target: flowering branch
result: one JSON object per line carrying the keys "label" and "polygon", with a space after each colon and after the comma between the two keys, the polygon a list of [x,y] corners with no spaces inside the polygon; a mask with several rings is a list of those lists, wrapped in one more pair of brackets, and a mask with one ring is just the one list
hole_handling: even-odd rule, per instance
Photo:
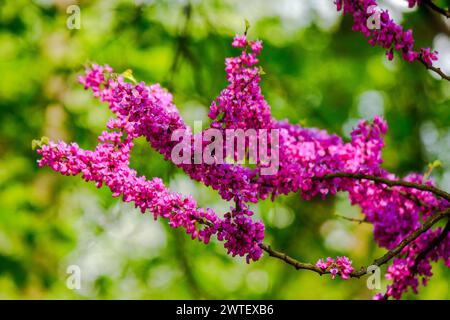
{"label": "flowering branch", "polygon": [[[344,14],[349,14],[353,16],[354,22],[352,29],[361,33],[368,39],[370,44],[374,46],[376,45],[380,46],[386,50],[386,54],[389,60],[393,60],[395,51],[399,52],[405,61],[412,62],[417,60],[426,66],[426,68],[435,72],[441,76],[445,80],[450,81],[450,77],[443,72],[440,68],[433,66],[433,61],[438,60],[437,52],[433,51],[429,48],[421,48],[418,50],[414,50],[414,40],[411,29],[404,31],[402,26],[394,22],[387,10],[380,10],[378,18],[374,20],[374,14],[373,7],[378,7],[377,0],[336,0],[335,3],[338,11],[342,10]],[[408,0],[409,7],[413,7],[417,4],[423,3],[435,11],[439,12],[448,17],[449,12],[437,6],[429,0]],[[368,26],[370,22],[374,22],[378,25]]]}
{"label": "flowering branch", "polygon": [[337,172],[335,173],[327,174],[322,177],[315,177],[316,180],[338,178],[349,178],[361,180],[370,180],[375,182],[382,183],[388,186],[392,187],[397,186],[401,186],[409,188],[413,188],[424,191],[428,191],[438,196],[450,201],[450,194],[442,190],[430,185],[420,184],[412,182],[400,180],[392,180],[377,176],[373,175],[357,173]]}
{"label": "flowering branch", "polygon": [[[450,217],[450,208],[447,209],[436,214],[430,217],[418,228],[407,237],[400,242],[395,248],[389,251],[385,255],[373,261],[372,265],[380,266],[386,263],[396,256],[409,244],[418,238],[418,237],[429,229],[439,221],[446,217]],[[355,275],[361,275],[366,273],[367,269],[363,267],[357,272],[355,272]]]}
{"label": "flowering branch", "polygon": [[418,60],[428,69],[438,74],[443,79],[450,81],[450,76],[445,74],[441,69],[442,68],[435,67],[432,65],[427,64],[423,58],[419,58]]}
{"label": "flowering branch", "polygon": [[412,273],[416,273],[420,262],[424,260],[424,259],[432,250],[432,249],[436,247],[446,238],[450,231],[450,219],[446,224],[446,225],[438,237],[434,238],[429,244],[427,248],[424,250],[416,257],[414,265],[412,268]]}
{"label": "flowering branch", "polygon": [[[372,264],[378,267],[385,264],[400,253],[408,245],[429,229],[439,221],[446,217],[450,217],[450,208],[449,208],[430,217],[418,228],[407,237],[400,242],[394,249],[390,250],[385,254],[379,258],[374,260]],[[328,270],[324,270],[310,263],[301,262],[293,258],[282,252],[272,249],[270,245],[263,243],[259,246],[270,255],[269,256],[279,259],[299,270],[300,269],[309,270],[317,273],[321,275],[332,273]],[[367,273],[367,267],[361,267],[358,271],[354,271],[349,274],[350,277],[359,278]],[[434,247],[439,243],[433,242],[432,247],[428,249],[424,256]],[[445,238],[444,230],[439,238]],[[447,223],[446,232],[448,233],[449,223]]]}
{"label": "flowering branch", "polygon": [[[394,175],[381,168],[381,151],[384,145],[383,136],[387,131],[387,123],[378,116],[372,122],[362,121],[353,129],[351,141],[346,143],[338,136],[316,128],[306,128],[273,118],[269,105],[262,94],[260,84],[262,69],[255,66],[258,61],[257,56],[262,48],[262,41],[248,41],[245,35],[234,37],[233,46],[242,49],[239,56],[226,58],[225,69],[229,84],[211,104],[209,114],[211,125],[222,138],[226,129],[279,131],[279,144],[271,141],[276,148],[270,152],[277,170],[265,176],[263,166],[260,158],[255,167],[245,167],[240,164],[195,162],[195,148],[191,143],[196,136],[183,120],[173,102],[171,94],[157,84],[131,83],[125,81],[125,75],[115,76],[111,67],[94,65],[79,79],[86,89],[91,89],[95,97],[108,104],[115,117],[108,122],[107,128],[99,137],[99,142],[94,150],[81,149],[76,143],[54,142],[47,139],[33,143],[40,155],[39,166],[48,166],[64,175],[80,175],[84,180],[95,182],[97,187],[107,186],[115,197],[121,196],[125,202],[132,202],[143,212],[150,212],[154,218],[164,218],[172,228],[183,227],[188,235],[208,245],[212,236],[222,242],[229,255],[245,257],[247,262],[259,260],[263,251],[299,269],[309,269],[322,274],[340,275],[343,279],[363,276],[366,268],[355,272],[348,257],[326,258],[315,265],[300,262],[264,244],[264,224],[260,221],[254,221],[248,203],[299,191],[305,200],[318,196],[324,198],[339,191],[348,192],[351,203],[360,206],[367,222],[373,224],[374,238],[378,245],[390,251],[374,263],[380,266],[399,254],[387,271],[393,282],[386,295],[398,298],[410,287],[417,291],[418,276],[430,277],[431,260],[442,259],[450,266],[450,236],[439,247],[425,256],[416,275],[411,270],[415,257],[438,236],[439,230],[430,230],[431,226],[443,217],[438,213],[449,209],[449,194],[434,187],[432,181],[424,182],[428,176],[413,173],[400,180]],[[199,208],[192,197],[171,192],[158,177],[148,179],[130,168],[130,153],[134,145],[133,140],[144,136],[152,147],[183,170],[192,178],[216,190],[225,201],[236,200],[235,207],[221,216],[209,208]],[[172,136],[179,131],[186,133],[186,161],[176,162],[173,155],[179,153],[180,142]],[[411,50],[411,33],[401,33],[402,45],[409,44],[401,51],[405,59],[417,59],[419,53]],[[426,50],[419,57],[435,60],[434,54]],[[227,147],[219,145],[218,149],[226,155]],[[357,170],[364,173],[349,173]]]}
{"label": "flowering branch", "polygon": [[436,207],[430,204],[423,201],[419,198],[412,194],[406,192],[406,191],[390,188],[392,187],[387,187],[386,190],[388,190],[392,192],[397,192],[404,197],[414,202],[419,206],[425,208],[432,209],[436,209]]}

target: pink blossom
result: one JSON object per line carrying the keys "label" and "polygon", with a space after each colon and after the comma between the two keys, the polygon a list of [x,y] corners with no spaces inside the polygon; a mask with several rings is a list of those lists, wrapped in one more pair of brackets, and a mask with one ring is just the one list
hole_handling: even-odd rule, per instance
{"label": "pink blossom", "polygon": [[354,271],[351,260],[344,256],[335,258],[328,257],[325,263],[323,259],[319,259],[316,264],[316,266],[324,271],[330,272],[333,280],[335,277],[338,273],[342,279],[347,280],[352,272]]}
{"label": "pink blossom", "polygon": [[[378,6],[377,1],[373,0],[336,0],[335,3],[338,11],[343,10],[343,14],[349,14],[353,16],[353,25],[352,29],[362,33],[365,37],[369,39],[369,43],[374,46],[378,45],[385,49],[388,59],[392,60],[394,56],[394,51],[399,51],[402,57],[405,61],[412,62],[420,58],[428,65],[432,66],[432,61],[437,60],[437,52],[433,52],[428,48],[421,48],[419,52],[414,50],[414,41],[411,28],[405,31],[401,25],[396,24],[390,16],[388,10],[380,10],[379,20],[380,24],[379,28],[372,29],[367,28],[367,22],[373,16],[373,11],[369,10],[369,7]],[[413,7],[417,4],[421,4],[419,0],[408,0],[409,7]]]}
{"label": "pink blossom", "polygon": [[[261,76],[257,57],[262,47],[262,42],[250,42],[251,52],[247,52],[247,40],[245,36],[236,36],[232,45],[243,49],[239,55],[225,60],[225,68],[228,84],[211,104],[209,115],[212,121],[211,126],[220,129],[223,134],[226,129],[279,129],[280,170],[274,175],[261,175],[262,162],[258,159],[255,168],[226,164],[178,164],[192,178],[216,190],[222,198],[235,203],[222,218],[210,209],[198,207],[194,199],[169,191],[159,177],[148,179],[129,167],[133,140],[144,136],[150,145],[170,162],[172,149],[176,143],[170,138],[175,130],[181,129],[191,132],[173,103],[172,95],[158,84],[148,85],[127,83],[122,76],[112,77],[113,70],[108,66],[91,65],[79,79],[86,89],[92,90],[94,96],[108,104],[114,115],[98,138],[99,142],[94,150],[86,150],[73,143],[51,141],[37,150],[40,155],[39,166],[48,166],[64,175],[80,175],[84,180],[93,182],[98,187],[107,186],[114,197],[122,197],[123,201],[132,203],[144,213],[149,213],[156,219],[165,219],[171,227],[184,229],[189,236],[206,244],[214,237],[223,242],[229,255],[246,257],[247,262],[258,260],[262,254],[260,246],[264,238],[264,224],[260,221],[254,221],[248,203],[299,192],[305,201],[316,197],[325,198],[338,192],[347,192],[351,204],[359,206],[367,221],[373,224],[374,239],[381,248],[392,249],[434,212],[450,206],[447,201],[434,197],[430,192],[401,187],[387,188],[371,181],[346,178],[318,179],[329,173],[342,172],[370,174],[393,180],[401,179],[382,168],[382,150],[387,129],[387,122],[377,115],[372,121],[361,120],[352,131],[350,141],[346,142],[336,135],[317,128],[306,128],[273,118],[260,86]],[[410,289],[414,291],[431,276],[431,262],[441,260],[450,267],[450,236],[430,252],[413,272],[413,261],[440,232],[439,228],[425,233],[403,249],[386,273],[391,283],[385,295],[397,298]],[[382,13],[383,29],[378,32],[370,32],[362,23],[364,16],[351,1],[336,1],[337,6],[354,15],[356,23],[354,28],[371,37],[372,43],[381,45],[390,52],[401,51],[407,61],[417,59],[419,54],[412,50],[413,34],[392,23],[387,12]],[[346,280],[353,271],[352,263],[346,256],[317,261],[317,267],[330,272],[333,278],[338,274]],[[426,63],[436,60],[435,53],[425,49],[419,53]],[[413,172],[402,179],[422,184],[423,176]],[[405,193],[409,194],[421,201],[412,201]],[[358,1],[365,6],[375,1]],[[426,183],[433,186],[430,178]]]}
{"label": "pink blossom", "polygon": [[233,47],[242,48],[246,47],[248,44],[247,39],[245,35],[236,35],[233,40],[232,45]]}

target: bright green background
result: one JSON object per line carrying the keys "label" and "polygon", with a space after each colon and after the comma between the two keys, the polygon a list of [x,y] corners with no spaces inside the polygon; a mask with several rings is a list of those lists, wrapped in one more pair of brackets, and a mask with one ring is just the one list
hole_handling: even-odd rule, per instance
{"label": "bright green background", "polygon": [[[289,1],[191,1],[128,1],[110,0],[77,2],[81,9],[81,30],[69,30],[66,26],[68,1],[0,1],[0,298],[148,298],[173,298],[368,299],[378,291],[367,290],[365,279],[335,280],[306,271],[297,271],[275,259],[264,257],[258,262],[246,266],[245,261],[228,257],[221,244],[214,241],[208,246],[190,240],[187,236],[111,197],[109,190],[100,190],[76,177],[63,177],[46,168],[37,169],[37,156],[31,149],[31,140],[44,135],[56,140],[77,141],[83,148],[94,148],[98,135],[111,115],[106,106],[99,103],[77,83],[76,78],[87,62],[107,63],[119,72],[132,68],[137,79],[150,83],[159,82],[173,92],[176,104],[187,121],[205,120],[209,103],[225,85],[224,58],[238,53],[229,45],[234,34],[244,30],[244,18],[251,21],[250,37],[264,40],[261,62],[266,73],[262,85],[275,117],[326,129],[348,138],[349,128],[360,118],[369,118],[381,110],[390,125],[384,152],[385,168],[402,175],[412,171],[423,172],[430,161],[440,159],[445,167],[432,172],[440,186],[449,190],[450,124],[450,84],[437,79],[418,63],[409,64],[398,59],[387,63],[382,49],[370,47],[362,35],[351,32],[351,18],[342,19],[335,11],[331,0]],[[295,194],[273,202],[265,201],[253,207],[266,224],[266,242],[304,261],[314,262],[323,256],[349,255],[356,266],[365,265],[384,252],[374,245],[370,226],[355,224],[335,217],[335,213],[359,218],[359,209],[350,206],[345,194],[323,201],[304,202]],[[162,177],[172,190],[193,194],[201,206],[210,206],[223,214],[229,206],[215,192],[192,181],[140,140],[132,155],[133,166],[142,174]],[[449,31],[441,21],[424,9],[403,15],[405,25],[413,27],[418,44],[429,45],[450,42],[444,33]],[[419,295],[407,294],[405,298],[450,299],[450,271],[439,264],[434,267],[435,276]],[[79,264],[82,271],[82,288],[78,292],[66,287],[66,267]],[[441,52],[441,61],[449,62],[450,54],[449,50]]]}

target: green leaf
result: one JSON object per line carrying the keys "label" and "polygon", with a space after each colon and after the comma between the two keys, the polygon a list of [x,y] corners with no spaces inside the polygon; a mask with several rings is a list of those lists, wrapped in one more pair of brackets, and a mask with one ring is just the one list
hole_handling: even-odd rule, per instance
{"label": "green leaf", "polygon": [[244,20],[245,24],[245,30],[244,34],[246,35],[250,27],[250,22],[246,19]]}
{"label": "green leaf", "polygon": [[423,179],[424,181],[428,179],[428,178],[431,174],[433,170],[434,169],[442,166],[442,162],[440,160],[436,160],[428,164],[428,168],[423,177]]}
{"label": "green leaf", "polygon": [[265,75],[266,74],[264,70],[260,65],[259,67],[259,71],[258,69],[259,75]]}
{"label": "green leaf", "polygon": [[32,141],[32,150],[34,150],[38,148],[41,148],[43,144],[44,145],[49,144],[49,138],[45,136],[44,136],[39,139],[40,140],[34,139]]}
{"label": "green leaf", "polygon": [[129,80],[136,84],[137,82],[138,81],[134,78],[133,73],[134,72],[130,69],[128,69],[121,73],[121,74],[124,78]]}

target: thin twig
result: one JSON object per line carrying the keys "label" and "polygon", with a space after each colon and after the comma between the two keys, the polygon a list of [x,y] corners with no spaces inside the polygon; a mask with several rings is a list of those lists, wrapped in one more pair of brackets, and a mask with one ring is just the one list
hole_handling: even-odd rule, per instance
{"label": "thin twig", "polygon": [[337,178],[349,178],[361,180],[370,180],[375,182],[382,183],[390,187],[399,186],[421,190],[430,192],[449,201],[450,201],[450,194],[442,190],[432,186],[410,182],[402,180],[392,180],[373,175],[364,174],[358,173],[336,172],[336,173],[327,174],[322,177],[313,177],[314,180],[319,180]]}
{"label": "thin twig", "polygon": [[[436,214],[430,217],[418,228],[408,236],[399,243],[394,249],[389,251],[385,255],[373,261],[372,265],[380,266],[386,263],[401,252],[406,246],[416,239],[422,234],[432,227],[435,224],[442,219],[450,215],[450,208],[449,208]],[[356,273],[358,274],[365,274],[367,269],[362,267],[361,270]]]}
{"label": "thin twig", "polygon": [[424,207],[422,208],[427,208],[432,209],[436,207],[426,203],[414,195],[401,190],[396,190],[389,187],[385,188],[389,191],[393,192],[397,192],[401,195],[410,200],[414,202],[419,206]]}
{"label": "thin twig", "polygon": [[447,19],[450,18],[450,10],[447,9],[447,10],[438,6],[433,2],[430,0],[422,0],[422,3],[429,8],[434,11],[445,16]]}
{"label": "thin twig", "polygon": [[[418,228],[400,242],[394,249],[390,250],[385,254],[379,258],[374,260],[371,265],[380,266],[385,264],[400,253],[408,245],[442,219],[450,216],[450,207],[430,217]],[[270,245],[263,243],[260,244],[261,249],[268,253],[272,257],[279,259],[292,266],[297,270],[303,269],[304,270],[309,270],[317,273],[320,275],[332,273],[328,270],[324,270],[311,263],[301,262],[289,256],[283,252],[273,249]],[[367,272],[367,267],[363,266],[360,269],[349,274],[350,277],[357,278],[364,276]],[[192,219],[196,219],[200,223],[212,227],[212,223],[202,217],[198,218],[191,215]]]}
{"label": "thin twig", "polygon": [[430,65],[423,60],[421,57],[417,59],[428,69],[431,70],[439,75],[443,79],[450,81],[450,76],[444,73],[441,69],[442,68],[435,67],[431,65]]}
{"label": "thin twig", "polygon": [[450,231],[450,220],[449,220],[444,228],[441,233],[430,242],[426,249],[421,252],[416,258],[412,270],[413,273],[416,273],[420,262],[430,253],[432,249],[436,247],[446,238]]}
{"label": "thin twig", "polygon": [[282,252],[272,249],[271,246],[264,243],[263,243],[259,246],[270,255],[269,256],[279,259],[290,265],[292,265],[296,270],[303,269],[313,271],[321,275],[327,273],[326,271],[314,265],[315,264],[301,262],[293,258]]}
{"label": "thin twig", "polygon": [[[409,244],[443,218],[450,215],[450,208],[449,208],[430,217],[418,228],[403,240],[393,249],[389,251],[384,255],[373,262],[371,265],[380,266],[388,262],[397,255]],[[259,246],[270,255],[269,256],[279,259],[292,266],[298,270],[301,269],[309,270],[317,273],[321,275],[330,273],[329,271],[321,269],[310,263],[301,262],[289,256],[282,252],[272,249],[270,245],[269,245],[263,243]],[[357,271],[350,272],[350,277],[359,278],[367,273],[367,267],[362,267]]]}
{"label": "thin twig", "polygon": [[349,217],[337,214],[335,214],[335,216],[348,221],[355,222],[360,223],[358,224],[365,223],[371,223],[365,218],[361,218],[363,219]]}

